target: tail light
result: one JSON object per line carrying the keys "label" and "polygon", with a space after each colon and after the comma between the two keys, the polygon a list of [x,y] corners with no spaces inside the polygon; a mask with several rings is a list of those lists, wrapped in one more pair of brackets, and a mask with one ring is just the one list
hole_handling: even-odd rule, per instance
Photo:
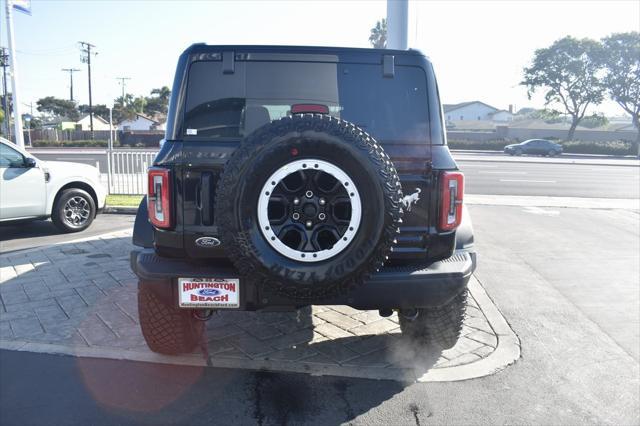
{"label": "tail light", "polygon": [[464,175],[459,172],[443,172],[441,176],[441,202],[439,228],[443,231],[448,231],[456,229],[460,224],[462,216],[462,211],[464,187]]}
{"label": "tail light", "polygon": [[172,225],[171,202],[171,187],[170,170],[156,167],[148,169],[148,193],[147,197],[149,218],[152,224],[159,228],[170,228]]}

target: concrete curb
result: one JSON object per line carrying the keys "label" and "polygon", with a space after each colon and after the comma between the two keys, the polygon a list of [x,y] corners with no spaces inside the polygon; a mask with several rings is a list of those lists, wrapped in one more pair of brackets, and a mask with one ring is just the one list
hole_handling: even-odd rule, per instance
{"label": "concrete curb", "polygon": [[[578,157],[574,159],[614,159],[635,160],[639,159],[635,156],[629,155],[625,156],[619,155],[588,154],[570,153],[563,153],[562,156],[568,159],[572,159],[572,157]],[[450,152],[454,153],[471,154],[479,154],[500,155],[504,155],[504,151],[500,150],[460,149],[450,149]]]}
{"label": "concrete curb", "polygon": [[499,340],[496,349],[485,358],[474,362],[453,367],[436,368],[429,370],[425,373],[409,367],[402,368],[368,367],[316,363],[311,361],[285,361],[266,359],[247,359],[219,358],[214,355],[196,354],[177,356],[165,356],[148,351],[140,351],[95,346],[91,347],[80,347],[58,344],[39,343],[11,340],[0,340],[0,349],[110,359],[195,366],[271,371],[277,372],[304,373],[317,376],[326,375],[357,378],[391,380],[406,382],[443,382],[465,380],[487,376],[503,369],[517,360],[520,355],[520,342],[498,309],[493,303],[477,280],[473,276],[469,283],[470,292]]}
{"label": "concrete curb", "polygon": [[453,367],[433,369],[417,378],[417,382],[437,382],[465,380],[487,376],[502,370],[520,359],[521,347],[519,339],[497,307],[490,298],[478,280],[473,276],[468,285],[469,289],[488,321],[498,339],[498,344],[495,350],[486,357],[472,363]]}
{"label": "concrete curb", "polygon": [[470,205],[484,205],[503,206],[526,207],[543,207],[566,208],[607,209],[615,209],[640,210],[640,200],[636,199],[600,198],[560,197],[538,196],[493,195],[473,194],[465,194],[465,204]]}
{"label": "concrete curb", "polygon": [[102,211],[102,214],[129,214],[134,215],[138,212],[138,207],[120,206],[105,206]]}
{"label": "concrete curb", "polygon": [[614,163],[592,162],[578,162],[581,160],[567,162],[547,161],[518,161],[494,159],[475,159],[455,158],[455,155],[454,158],[457,162],[500,162],[504,163],[513,162],[533,164],[558,164],[575,165],[598,166],[607,166],[630,167],[640,167],[640,164],[620,164]]}

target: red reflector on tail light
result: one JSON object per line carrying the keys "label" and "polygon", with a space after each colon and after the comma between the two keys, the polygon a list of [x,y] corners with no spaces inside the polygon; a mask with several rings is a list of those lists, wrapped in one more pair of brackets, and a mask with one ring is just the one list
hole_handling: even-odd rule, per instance
{"label": "red reflector on tail light", "polygon": [[295,104],[291,106],[291,114],[304,113],[312,113],[329,114],[329,110],[328,106],[320,104]]}
{"label": "red reflector on tail light", "polygon": [[464,175],[460,172],[443,172],[441,176],[441,183],[440,187],[441,203],[439,223],[440,230],[445,231],[455,230],[460,224],[462,216],[462,211],[464,187]]}
{"label": "red reflector on tail light", "polygon": [[153,225],[159,228],[170,228],[172,225],[171,202],[171,187],[170,170],[156,167],[148,169],[148,191],[147,198],[149,219]]}

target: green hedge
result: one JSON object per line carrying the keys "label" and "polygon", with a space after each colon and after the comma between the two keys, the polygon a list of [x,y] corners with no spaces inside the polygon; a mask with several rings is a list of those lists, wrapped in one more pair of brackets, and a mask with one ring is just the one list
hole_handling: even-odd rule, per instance
{"label": "green hedge", "polygon": [[[35,140],[31,142],[33,147],[108,147],[108,141],[104,140],[81,140],[67,141],[69,140],[61,141]],[[114,146],[119,146],[118,142],[114,140]]]}
{"label": "green hedge", "polygon": [[591,154],[614,155],[638,155],[638,146],[636,142],[616,141],[599,142],[587,141],[561,141],[560,143],[563,147],[565,153]]}
{"label": "green hedge", "polygon": [[[591,141],[555,141],[563,146],[564,153],[587,154],[614,155],[638,155],[638,147],[636,142],[616,141],[597,142]],[[484,150],[493,150],[502,151],[505,146],[516,142],[500,140],[481,141],[461,140],[448,140],[449,149]]]}
{"label": "green hedge", "polygon": [[511,142],[500,140],[478,141],[466,140],[448,140],[448,144],[450,149],[456,149],[479,150],[495,150],[502,151],[507,144],[508,146]]}

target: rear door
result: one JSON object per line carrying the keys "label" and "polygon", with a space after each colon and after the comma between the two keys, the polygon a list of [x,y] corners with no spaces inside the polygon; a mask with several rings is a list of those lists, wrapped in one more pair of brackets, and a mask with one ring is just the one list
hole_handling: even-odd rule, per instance
{"label": "rear door", "polygon": [[423,235],[428,229],[428,216],[430,179],[425,172],[425,167],[430,158],[427,79],[423,68],[412,66],[396,66],[393,78],[383,76],[381,64],[325,62],[244,61],[236,60],[232,72],[225,72],[222,61],[194,62],[190,67],[187,86],[183,130],[183,166],[180,172],[183,202],[184,246],[191,257],[209,257],[217,251],[199,247],[195,242],[198,237],[217,233],[213,211],[216,183],[226,160],[243,138],[261,126],[291,114],[291,105],[304,103],[326,105],[332,115],[354,123],[370,134],[381,143],[394,162],[400,175],[405,195],[403,202],[406,213],[399,242],[400,252],[404,245],[411,252],[415,247],[424,255]]}

